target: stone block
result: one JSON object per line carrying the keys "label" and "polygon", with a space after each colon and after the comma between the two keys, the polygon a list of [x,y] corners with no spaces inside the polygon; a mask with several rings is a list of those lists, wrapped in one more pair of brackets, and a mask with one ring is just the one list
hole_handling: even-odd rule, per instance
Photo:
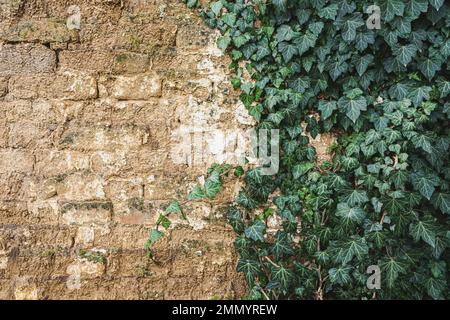
{"label": "stone block", "polygon": [[25,74],[29,75],[36,73],[49,73],[54,71],[56,66],[56,56],[55,52],[40,44],[19,44],[15,45],[6,45],[0,46],[0,76],[7,76]]}

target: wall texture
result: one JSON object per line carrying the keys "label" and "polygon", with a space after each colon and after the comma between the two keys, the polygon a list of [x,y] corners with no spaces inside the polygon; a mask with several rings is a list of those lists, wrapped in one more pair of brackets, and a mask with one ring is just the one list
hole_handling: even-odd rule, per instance
{"label": "wall texture", "polygon": [[[143,249],[149,230],[170,200],[182,200],[205,173],[209,163],[221,158],[219,154],[213,154],[201,164],[176,164],[171,154],[174,144],[173,133],[183,126],[230,130],[242,129],[253,124],[228,83],[227,68],[229,62],[214,45],[215,34],[205,26],[193,11],[177,0],[0,0],[0,299],[127,299],[228,298],[241,296],[245,290],[242,278],[235,273],[236,258],[233,249],[233,233],[226,223],[223,211],[238,189],[240,182],[230,179],[217,201],[183,203],[188,222],[176,217],[169,233],[156,247],[156,260],[152,261],[147,258]],[[69,30],[66,23],[71,5],[79,6],[81,18],[80,29]]]}

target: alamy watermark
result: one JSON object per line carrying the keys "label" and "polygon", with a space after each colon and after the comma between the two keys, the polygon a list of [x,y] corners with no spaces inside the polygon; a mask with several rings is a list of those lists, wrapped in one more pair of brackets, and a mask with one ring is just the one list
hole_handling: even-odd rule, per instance
{"label": "alamy watermark", "polygon": [[381,289],[381,271],[379,266],[377,265],[372,265],[367,268],[366,274],[370,274],[366,282],[366,285],[369,290],[377,290]]}
{"label": "alamy watermark", "polygon": [[217,162],[242,165],[247,163],[261,166],[261,175],[275,175],[279,169],[279,155],[280,151],[279,142],[279,129],[273,129],[269,130],[265,129],[255,130],[256,129],[243,130],[239,129],[229,130],[222,130],[216,129],[206,130],[202,128],[188,127],[181,127],[172,134],[172,140],[175,142],[171,150],[171,158],[177,164],[186,164],[190,166],[200,166]]}

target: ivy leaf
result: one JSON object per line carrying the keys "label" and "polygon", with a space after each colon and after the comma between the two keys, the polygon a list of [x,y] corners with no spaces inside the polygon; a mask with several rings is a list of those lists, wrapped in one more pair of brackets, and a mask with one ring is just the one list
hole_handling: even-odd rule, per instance
{"label": "ivy leaf", "polygon": [[329,19],[334,21],[336,18],[336,17],[338,10],[338,5],[336,4],[331,4],[330,6],[324,7],[319,10],[318,11],[318,16],[321,18]]}
{"label": "ivy leaf", "polygon": [[275,6],[277,10],[282,11],[286,11],[286,8],[287,0],[272,0],[273,5]]}
{"label": "ivy leaf", "polygon": [[166,213],[173,213],[180,214],[185,220],[186,218],[186,217],[183,212],[181,207],[178,201],[174,200],[169,205],[165,210]]}
{"label": "ivy leaf", "polygon": [[296,46],[287,42],[280,42],[278,46],[279,51],[282,55],[285,62],[289,62],[292,58],[297,52],[297,50]]}
{"label": "ivy leaf", "polygon": [[283,256],[288,255],[292,255],[294,252],[291,247],[287,234],[283,232],[277,232],[273,246],[271,247],[271,251],[275,256],[277,260],[281,259]]}
{"label": "ivy leaf", "polygon": [[435,246],[435,242],[436,236],[434,224],[432,219],[430,218],[425,218],[422,220],[420,220],[416,223],[412,223],[410,226],[410,234],[416,242],[417,241],[422,240],[434,248]]}
{"label": "ivy leaf", "polygon": [[361,96],[353,99],[351,99],[347,97],[341,97],[338,101],[339,108],[345,110],[347,117],[355,123],[358,118],[360,117],[361,111],[366,111],[367,109],[367,102],[365,98]]}
{"label": "ivy leaf", "polygon": [[409,45],[398,46],[393,49],[393,53],[396,57],[396,58],[402,65],[406,66],[411,62],[417,51],[417,47],[416,46],[412,44],[407,44]]}
{"label": "ivy leaf", "polygon": [[287,291],[292,283],[294,278],[294,275],[292,271],[288,269],[281,266],[277,267],[274,267],[272,271],[272,276],[274,281],[278,282],[281,290]]}
{"label": "ivy leaf", "polygon": [[416,107],[419,107],[423,100],[428,100],[430,97],[431,87],[425,86],[421,86],[423,87],[418,87],[412,90],[408,96]]}
{"label": "ivy leaf", "polygon": [[217,39],[217,44],[218,48],[224,51],[227,49],[231,42],[231,37],[227,35],[223,36],[222,36]]}
{"label": "ivy leaf", "polygon": [[422,74],[426,76],[428,80],[432,79],[436,73],[436,72],[440,70],[440,64],[437,64],[435,60],[430,58],[424,58],[419,61],[418,66],[419,70],[423,73]]}
{"label": "ivy leaf", "polygon": [[337,110],[337,105],[336,101],[325,101],[323,100],[319,102],[318,108],[321,113],[322,119],[325,120],[331,116],[334,110]]}
{"label": "ivy leaf", "polygon": [[216,17],[218,16],[223,6],[221,1],[216,1],[212,3],[211,4],[211,9],[213,13],[214,13]]}
{"label": "ivy leaf", "polygon": [[321,32],[323,30],[324,24],[323,22],[315,22],[308,25],[308,30],[312,32],[315,36],[318,36]]}
{"label": "ivy leaf", "polygon": [[368,202],[369,200],[366,191],[360,190],[355,190],[357,189],[350,191],[346,197],[345,196],[345,200],[350,207],[354,207]]}
{"label": "ivy leaf", "polygon": [[374,56],[370,54],[366,54],[368,55],[365,55],[356,59],[355,58],[355,63],[356,69],[359,75],[362,76],[365,72],[370,64],[374,60]]}
{"label": "ivy leaf", "polygon": [[433,152],[432,143],[431,139],[426,135],[424,134],[420,134],[415,136],[414,136],[412,140],[413,143],[416,148],[420,148],[424,150],[424,151],[428,153],[432,153]]}
{"label": "ivy leaf", "polygon": [[407,6],[407,12],[413,16],[418,16],[422,13],[427,11],[428,5],[428,1],[426,0],[410,0]]}
{"label": "ivy leaf", "polygon": [[295,43],[297,46],[299,56],[306,52],[309,48],[311,48],[315,45],[317,38],[317,36],[312,33],[308,31],[307,32],[302,35],[301,35],[295,39]]}
{"label": "ivy leaf", "polygon": [[341,263],[344,265],[348,263],[355,257],[360,260],[368,254],[369,247],[368,247],[364,238],[356,236],[352,236],[350,240],[344,242],[334,243],[332,244],[338,246],[335,248],[333,248],[334,256],[334,261],[337,263]]}
{"label": "ivy leaf", "polygon": [[393,258],[390,258],[381,263],[380,267],[383,272],[386,276],[386,278],[385,276],[387,282],[388,288],[393,288],[394,285],[396,281],[400,274],[405,274],[406,272],[405,264]]}
{"label": "ivy leaf", "polygon": [[440,94],[440,98],[443,98],[447,96],[450,92],[450,81],[442,80],[438,82],[438,86]]}
{"label": "ivy leaf", "polygon": [[348,42],[355,40],[356,36],[356,30],[360,27],[364,25],[364,21],[362,19],[360,15],[357,14],[345,20],[342,30],[342,39]]}
{"label": "ivy leaf", "polygon": [[402,100],[408,96],[410,89],[408,85],[402,83],[398,83],[394,85],[389,89],[389,95],[390,95],[392,99]]}
{"label": "ivy leaf", "polygon": [[266,226],[265,225],[262,221],[258,220],[255,223],[249,227],[245,229],[245,236],[255,241],[259,241],[263,242],[264,240],[264,234]]}
{"label": "ivy leaf", "polygon": [[190,192],[188,196],[188,200],[191,201],[195,200],[204,199],[206,196],[202,189],[201,190],[200,186],[195,186],[191,192]]}
{"label": "ivy leaf", "polygon": [[257,275],[258,275],[260,270],[260,266],[258,262],[253,260],[243,259],[245,260],[241,259],[238,262],[237,267],[237,271],[239,272],[243,272],[247,280],[250,284],[253,284]]}
{"label": "ivy leaf", "polygon": [[227,14],[222,15],[221,20],[226,24],[231,27],[233,27],[234,26],[236,22],[236,18],[237,18],[235,13],[231,12],[229,13],[225,13]]}
{"label": "ivy leaf", "polygon": [[351,207],[346,203],[338,203],[337,208],[336,215],[343,218],[348,221],[353,221],[361,224],[365,217],[365,211],[358,207]]}
{"label": "ivy leaf", "polygon": [[152,229],[150,233],[149,239],[150,243],[150,245],[153,245],[155,243],[164,236],[164,233],[156,229]]}
{"label": "ivy leaf", "polygon": [[220,177],[220,172],[216,170],[211,173],[211,174],[206,180],[204,187],[206,197],[210,199],[214,199],[216,195],[220,192],[222,185],[222,183]]}
{"label": "ivy leaf", "polygon": [[366,50],[369,44],[374,44],[375,40],[375,38],[373,34],[373,32],[360,32],[356,35],[355,40],[355,46],[357,50],[361,51]]}
{"label": "ivy leaf", "polygon": [[245,226],[242,217],[241,212],[235,207],[230,207],[228,213],[228,220],[230,224],[233,228],[235,232],[240,233],[244,232]]}
{"label": "ivy leaf", "polygon": [[441,279],[437,279],[432,277],[428,277],[425,281],[424,284],[426,289],[429,296],[436,300],[441,299],[443,299],[443,293],[446,289],[447,288],[447,284],[445,280]]}
{"label": "ivy leaf", "polygon": [[284,41],[290,41],[294,36],[294,32],[290,26],[286,25],[283,25],[278,28],[276,38],[279,43],[283,42]]}
{"label": "ivy leaf", "polygon": [[423,196],[429,200],[430,200],[432,195],[433,195],[436,186],[439,186],[439,178],[435,176],[431,175],[427,175],[419,173],[416,173],[411,175],[412,185],[413,183],[414,188],[420,192]]}
{"label": "ivy leaf", "polygon": [[440,209],[441,211],[442,212],[450,215],[450,194],[446,193],[436,193],[433,197],[433,203],[435,206],[435,207]]}
{"label": "ivy leaf", "polygon": [[309,162],[305,162],[307,163],[303,163],[295,165],[292,172],[293,173],[293,177],[294,179],[298,179],[299,178],[305,174],[313,168],[314,168],[314,164]]}
{"label": "ivy leaf", "polygon": [[352,268],[348,266],[343,266],[336,268],[332,268],[328,271],[331,283],[336,283],[342,285],[347,285],[351,283],[351,279],[350,272]]}
{"label": "ivy leaf", "polygon": [[399,16],[403,16],[405,6],[402,0],[386,0],[385,9],[381,11],[384,12],[385,16],[385,21],[389,22],[393,19],[395,15]]}
{"label": "ivy leaf", "polygon": [[444,0],[429,0],[430,4],[437,10],[439,10],[443,4],[444,2]]}
{"label": "ivy leaf", "polygon": [[161,214],[160,215],[157,221],[157,225],[161,225],[162,226],[166,229],[170,228],[171,222],[165,215]]}

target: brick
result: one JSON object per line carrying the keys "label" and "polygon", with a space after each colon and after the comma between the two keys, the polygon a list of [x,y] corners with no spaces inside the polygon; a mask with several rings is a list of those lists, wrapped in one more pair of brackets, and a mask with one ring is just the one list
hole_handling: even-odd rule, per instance
{"label": "brick", "polygon": [[65,99],[72,100],[81,100],[94,99],[98,96],[97,83],[95,78],[89,75],[82,73],[63,72],[65,73],[62,76],[58,77],[52,88],[55,98]]}
{"label": "brick", "polygon": [[56,56],[55,52],[42,45],[36,44],[20,44],[16,45],[6,45],[0,46],[0,76],[7,76],[24,74],[43,73],[48,73],[53,72],[56,66]]}
{"label": "brick", "polygon": [[104,182],[102,178],[88,172],[77,172],[64,177],[63,176],[63,180],[57,185],[57,196],[61,199],[76,201],[99,200],[105,198],[104,187]]}
{"label": "brick", "polygon": [[22,20],[8,28],[5,28],[0,31],[0,39],[2,39],[11,42],[37,42],[44,43],[59,42],[59,43],[71,41],[71,33],[66,26],[64,21],[58,21],[51,19],[41,19],[39,20]]}
{"label": "brick", "polygon": [[92,201],[88,202],[67,202],[61,205],[62,222],[69,225],[86,225],[97,224],[99,225],[106,224],[111,220],[112,210],[112,206],[111,202],[105,201],[101,202],[97,201]]}
{"label": "brick", "polygon": [[209,44],[211,37],[211,31],[205,26],[207,25],[190,23],[179,27],[177,34],[176,41],[176,45],[178,48],[189,49],[194,49],[203,48]]}
{"label": "brick", "polygon": [[149,99],[153,97],[157,97],[161,96],[162,81],[158,76],[152,75],[138,75],[129,77],[125,76],[121,76],[117,77],[113,86],[112,91],[112,96],[119,100],[145,100]]}
{"label": "brick", "polygon": [[127,74],[143,73],[147,71],[149,67],[149,56],[144,54],[130,53],[121,53],[116,55],[114,61],[113,72],[117,74]]}
{"label": "brick", "polygon": [[63,73],[55,75],[39,75],[31,76],[27,75],[10,77],[9,86],[9,95],[11,99],[35,99],[40,98],[51,99],[74,100],[76,101],[94,99],[98,96],[97,83],[96,79],[91,75],[84,73],[64,71]]}
{"label": "brick", "polygon": [[68,150],[62,150],[42,149],[35,152],[36,157],[35,174],[37,176],[46,178],[53,177],[59,179],[63,179],[63,176],[79,170],[88,170],[90,167],[90,155],[81,152]]}
{"label": "brick", "polygon": [[33,155],[26,151],[10,149],[0,149],[0,173],[9,173],[14,172],[25,173],[29,174],[33,171],[34,159]]}
{"label": "brick", "polygon": [[109,52],[104,51],[82,50],[62,50],[59,55],[59,64],[62,69],[67,69],[105,73],[110,72],[113,64],[113,54]]}
{"label": "brick", "polygon": [[12,123],[9,125],[8,142],[8,147],[19,148],[26,148],[47,147],[51,146],[51,142],[49,138],[51,134],[53,128],[46,127],[44,124],[35,123],[31,122],[25,122],[21,121],[23,122]]}
{"label": "brick", "polygon": [[63,134],[59,143],[63,147],[75,150],[100,150],[109,151],[134,149],[144,144],[148,136],[148,129],[136,126],[125,125],[121,126],[112,126],[114,127],[101,126],[89,127],[77,126],[69,127]]}

